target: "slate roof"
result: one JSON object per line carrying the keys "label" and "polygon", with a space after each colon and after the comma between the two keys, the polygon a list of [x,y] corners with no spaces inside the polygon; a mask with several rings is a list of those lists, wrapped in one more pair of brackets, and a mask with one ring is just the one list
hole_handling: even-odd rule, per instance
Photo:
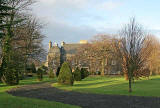
{"label": "slate roof", "polygon": [[65,44],[64,46],[63,44],[63,49],[64,49],[66,54],[75,54],[77,51],[83,44]]}

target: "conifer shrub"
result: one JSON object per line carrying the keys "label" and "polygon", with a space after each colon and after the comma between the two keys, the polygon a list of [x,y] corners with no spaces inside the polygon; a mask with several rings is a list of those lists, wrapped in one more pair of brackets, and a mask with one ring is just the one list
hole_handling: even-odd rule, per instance
{"label": "conifer shrub", "polygon": [[37,77],[38,81],[42,81],[43,79],[43,69],[42,68],[38,68],[37,73]]}
{"label": "conifer shrub", "polygon": [[58,79],[58,83],[61,84],[69,85],[73,85],[74,81],[74,78],[70,67],[68,63],[66,62],[65,61],[62,65],[62,66],[59,73]]}
{"label": "conifer shrub", "polygon": [[83,79],[89,76],[89,73],[87,69],[83,68],[81,68],[81,79]]}
{"label": "conifer shrub", "polygon": [[48,74],[49,78],[54,78],[54,73],[52,69],[50,69]]}
{"label": "conifer shrub", "polygon": [[78,67],[77,67],[75,71],[74,72],[74,79],[77,81],[81,81],[81,72]]}

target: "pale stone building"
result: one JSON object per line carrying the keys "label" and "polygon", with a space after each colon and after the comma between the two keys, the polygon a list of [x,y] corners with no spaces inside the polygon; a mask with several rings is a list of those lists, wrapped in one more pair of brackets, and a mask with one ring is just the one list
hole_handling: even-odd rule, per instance
{"label": "pale stone building", "polygon": [[[63,42],[62,41],[61,46],[60,45],[59,47],[57,43],[52,44],[51,40],[49,43],[49,50],[48,52],[47,61],[45,65],[51,69],[55,72],[57,71],[58,67],[60,67],[63,62],[66,61],[70,61],[71,67],[73,71],[75,68],[75,61],[71,61],[73,56],[74,58],[78,50],[82,45],[87,44],[87,41],[86,40],[82,40],[78,43],[70,43],[70,44]],[[121,69],[120,65],[117,61],[112,59],[113,60],[110,60],[105,64],[107,68],[105,70],[105,74],[120,74]],[[89,71],[89,63],[83,62],[81,62],[79,66],[81,67],[79,68],[87,68]],[[95,71],[101,71],[97,69],[96,69]]]}

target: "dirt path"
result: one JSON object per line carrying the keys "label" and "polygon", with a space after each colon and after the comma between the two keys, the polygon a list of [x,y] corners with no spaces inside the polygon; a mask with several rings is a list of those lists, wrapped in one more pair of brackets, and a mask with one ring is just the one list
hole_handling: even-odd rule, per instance
{"label": "dirt path", "polygon": [[160,108],[160,98],[143,97],[129,96],[119,96],[107,95],[89,94],[74,92],[64,91],[50,86],[50,83],[42,83],[44,84],[39,84],[29,85],[17,88],[7,92],[15,96],[19,96],[32,98],[36,98],[50,101],[54,101],[61,102],[66,104],[70,104],[80,106],[83,108]]}

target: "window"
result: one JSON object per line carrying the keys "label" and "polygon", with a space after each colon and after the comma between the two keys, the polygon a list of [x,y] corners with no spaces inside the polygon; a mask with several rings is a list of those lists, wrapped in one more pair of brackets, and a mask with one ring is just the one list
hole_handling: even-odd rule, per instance
{"label": "window", "polygon": [[113,65],[116,65],[116,61],[114,60],[113,59],[111,64]]}

